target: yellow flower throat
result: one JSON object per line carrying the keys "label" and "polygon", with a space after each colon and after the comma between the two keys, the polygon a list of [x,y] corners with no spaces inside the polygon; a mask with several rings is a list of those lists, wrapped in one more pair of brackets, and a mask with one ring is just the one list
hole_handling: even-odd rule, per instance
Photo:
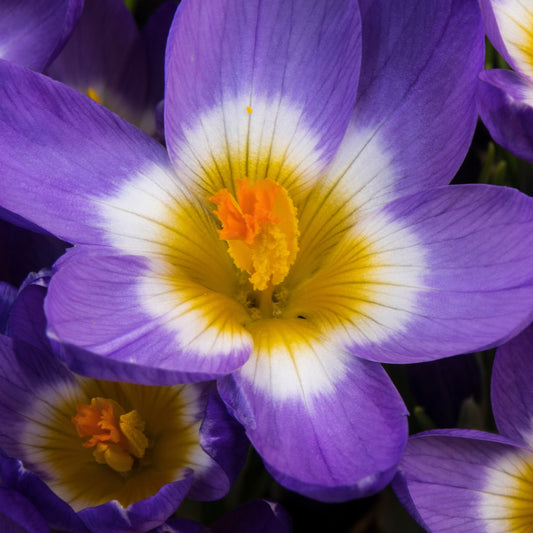
{"label": "yellow flower throat", "polygon": [[298,250],[298,241],[299,233],[295,207],[287,192],[283,187],[269,179],[262,180],[250,185],[248,179],[236,180],[237,186],[236,198],[224,188],[208,199],[219,207],[215,212],[223,227],[219,232],[220,238],[227,241],[229,253],[237,267],[250,275],[249,280],[255,290],[270,296],[273,288],[284,280],[295,260]]}

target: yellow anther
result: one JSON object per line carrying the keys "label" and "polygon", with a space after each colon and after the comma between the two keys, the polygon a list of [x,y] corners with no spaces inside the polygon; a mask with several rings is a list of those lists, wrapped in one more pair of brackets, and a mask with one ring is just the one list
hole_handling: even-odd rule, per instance
{"label": "yellow anther", "polygon": [[286,277],[298,251],[298,233],[296,210],[287,192],[283,187],[269,179],[262,180],[250,185],[247,179],[237,180],[237,200],[225,188],[208,199],[218,206],[216,214],[222,224],[222,228],[219,232],[220,238],[228,242],[228,250],[238,268],[251,274],[249,280],[256,291],[264,291],[282,282]]}
{"label": "yellow anther", "polygon": [[80,437],[91,437],[82,444],[86,448],[94,447],[93,456],[98,463],[106,464],[118,472],[127,472],[131,470],[135,458],[142,458],[148,445],[148,440],[144,432],[145,423],[135,410],[125,413],[124,409],[114,400],[96,397],[92,399],[90,405],[84,404],[77,405],[77,413],[72,419]]}
{"label": "yellow anther", "polygon": [[251,106],[246,106],[246,111],[250,114],[252,114],[253,110]]}

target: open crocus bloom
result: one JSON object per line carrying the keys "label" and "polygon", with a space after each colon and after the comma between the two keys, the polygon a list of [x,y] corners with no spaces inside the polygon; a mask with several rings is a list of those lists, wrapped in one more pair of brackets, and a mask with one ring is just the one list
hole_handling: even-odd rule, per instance
{"label": "open crocus bloom", "polygon": [[83,532],[143,532],[159,526],[175,511],[185,496],[201,500],[212,500],[225,495],[244,460],[247,444],[240,426],[227,414],[212,382],[161,387],[106,381],[76,376],[51,354],[44,334],[43,297],[46,289],[41,278],[23,288],[13,305],[8,328],[12,338],[0,335],[0,412],[4,428],[0,436],[0,474],[2,486],[18,491],[41,512],[51,527],[64,531]]}
{"label": "open crocus bloom", "polygon": [[444,430],[425,432],[410,439],[393,485],[399,497],[423,527],[432,532],[505,533],[532,531],[533,525],[533,495],[531,488],[533,480],[533,391],[531,384],[533,377],[533,326],[529,326],[523,333],[497,350],[492,379],[492,403],[495,420],[501,435],[465,430]]}
{"label": "open crocus bloom", "polygon": [[478,96],[480,115],[495,141],[517,156],[533,163],[533,38],[531,31],[533,24],[533,4],[519,0],[480,0],[480,4],[486,33],[492,44],[514,70],[493,69],[483,71],[480,75],[480,82]]}
{"label": "open crocus bloom", "polygon": [[484,186],[447,186],[468,148],[476,120],[474,90],[483,55],[483,37],[477,3],[463,0],[446,2],[338,1],[280,1],[220,0],[208,3],[186,0],[179,6],[167,43],[165,113],[167,153],[160,145],[94,102],[50,80],[8,64],[0,64],[0,161],[3,168],[1,206],[77,245],[57,262],[45,304],[49,335],[60,357],[76,372],[97,378],[157,385],[219,377],[218,390],[275,477],[287,487],[322,500],[342,500],[375,492],[389,482],[407,439],[406,408],[379,362],[403,363],[427,360],[489,346],[521,329],[529,321],[533,259],[533,200],[514,190]]}

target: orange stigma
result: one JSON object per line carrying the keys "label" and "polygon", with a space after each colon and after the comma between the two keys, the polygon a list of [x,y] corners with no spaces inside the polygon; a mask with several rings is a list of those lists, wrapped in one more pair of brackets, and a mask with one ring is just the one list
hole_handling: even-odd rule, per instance
{"label": "orange stigma", "polygon": [[255,290],[262,291],[271,288],[284,280],[296,257],[298,249],[298,233],[296,210],[286,190],[280,185],[269,179],[262,180],[250,185],[248,179],[237,180],[237,199],[224,188],[208,199],[219,207],[215,214],[223,225],[219,232],[220,238],[228,242],[229,252],[238,268],[250,274],[250,280]]}
{"label": "orange stigma", "polygon": [[130,471],[134,463],[134,459],[143,457],[149,442],[144,433],[144,422],[135,410],[128,413],[114,400],[96,397],[92,399],[90,405],[84,404],[77,404],[77,413],[72,420],[80,437],[91,437],[82,444],[87,448],[94,447],[93,456],[98,463],[106,464],[116,471],[122,473]]}

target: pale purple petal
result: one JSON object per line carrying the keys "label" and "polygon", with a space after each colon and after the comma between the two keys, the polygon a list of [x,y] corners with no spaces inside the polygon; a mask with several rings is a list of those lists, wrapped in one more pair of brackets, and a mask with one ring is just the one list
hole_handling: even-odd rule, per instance
{"label": "pale purple petal", "polygon": [[[266,171],[274,177],[295,171],[310,180],[317,180],[317,174],[331,158],[344,133],[355,98],[361,53],[359,11],[356,2],[343,0],[333,3],[323,0],[315,0],[311,4],[306,0],[216,0],[208,3],[185,1],[179,6],[169,36],[166,61],[165,136],[172,160],[180,175],[194,186],[208,188],[209,170],[221,174],[214,179],[222,185],[231,178],[220,165],[229,164],[234,177],[237,172],[252,179],[260,179]],[[204,176],[200,179],[195,175],[202,167]]]}
{"label": "pale purple petal", "polygon": [[478,72],[483,68],[484,42],[479,10],[476,0],[418,1],[365,0],[361,3],[363,55],[357,100],[345,138],[328,172],[328,180],[349,193],[357,207],[376,207],[394,198],[427,188],[449,183],[458,169],[470,145],[477,119],[475,92]]}
{"label": "pale purple petal", "polygon": [[0,140],[2,147],[0,162],[2,169],[2,207],[9,210],[67,241],[78,243],[101,243],[105,240],[103,227],[105,222],[101,213],[107,198],[115,194],[129,181],[150,168],[165,174],[172,181],[167,154],[160,144],[90,99],[72,89],[26,69],[0,61]]}
{"label": "pale purple petal", "polygon": [[[375,493],[386,485],[392,477],[404,447],[407,435],[406,411],[401,399],[381,366],[352,357],[345,362],[343,376],[335,379],[327,374],[332,362],[326,357],[321,363],[323,376],[312,377],[306,374],[304,356],[298,366],[296,357],[292,366],[290,352],[281,355],[277,349],[271,353],[259,353],[237,372],[219,381],[219,391],[235,417],[244,425],[247,435],[274,477],[285,487],[312,498],[329,502],[342,501]],[[333,359],[332,346],[323,349]],[[281,357],[287,359],[288,364],[282,364]]]}
{"label": "pale purple petal", "polygon": [[77,21],[82,9],[84,0],[33,0],[29,2],[22,0],[4,0],[2,3],[0,21],[0,58],[37,70],[43,70],[61,49]]}
{"label": "pale purple petal", "polygon": [[433,533],[490,533],[508,531],[500,528],[505,516],[504,502],[511,499],[507,476],[498,477],[498,470],[511,464],[514,456],[525,451],[502,437],[483,432],[463,430],[444,430],[424,433],[410,438],[399,467],[399,473],[392,484],[399,498],[422,526]]}
{"label": "pale purple petal", "polygon": [[477,96],[480,116],[495,141],[515,155],[533,163],[533,86],[530,81],[519,74],[511,71],[495,69],[483,71],[480,75]]}
{"label": "pale purple petal", "polygon": [[491,396],[493,412],[498,429],[502,434],[533,449],[533,389],[531,385],[533,381],[533,326],[531,325],[519,335],[502,346],[498,348],[493,368],[491,390]]}
{"label": "pale purple petal", "polygon": [[[352,329],[347,326],[342,334],[356,355],[377,361],[397,363],[416,362],[489,348],[512,337],[531,321],[533,294],[533,199],[513,189],[502,187],[475,185],[457,185],[433,189],[393,201],[381,211],[365,215],[365,231],[369,234],[367,254],[371,254],[379,283],[374,286],[371,279],[363,284],[362,294],[369,303],[359,318],[354,316]],[[384,214],[389,218],[387,224],[379,219]]]}
{"label": "pale purple petal", "polygon": [[[251,349],[249,335],[231,312],[230,304],[213,292],[191,283],[187,288],[187,300],[173,293],[159,282],[158,272],[153,270],[149,261],[141,257],[94,255],[75,250],[65,256],[51,281],[44,308],[49,322],[48,334],[54,341],[59,354],[73,371],[96,378],[162,385],[190,381],[204,381],[233,371],[245,362]],[[157,304],[162,298],[167,306],[162,308]]]}
{"label": "pale purple petal", "polygon": [[[205,410],[205,417],[200,428],[200,444],[205,452],[209,454],[220,467],[217,474],[212,469],[205,473],[199,484],[197,478],[189,494],[189,498],[204,500],[219,498],[227,493],[233,484],[244,465],[249,447],[249,443],[244,433],[244,429],[228,412],[217,391],[214,382],[210,390]],[[206,484],[212,484],[215,476],[220,486],[208,492],[205,488],[196,485]]]}

